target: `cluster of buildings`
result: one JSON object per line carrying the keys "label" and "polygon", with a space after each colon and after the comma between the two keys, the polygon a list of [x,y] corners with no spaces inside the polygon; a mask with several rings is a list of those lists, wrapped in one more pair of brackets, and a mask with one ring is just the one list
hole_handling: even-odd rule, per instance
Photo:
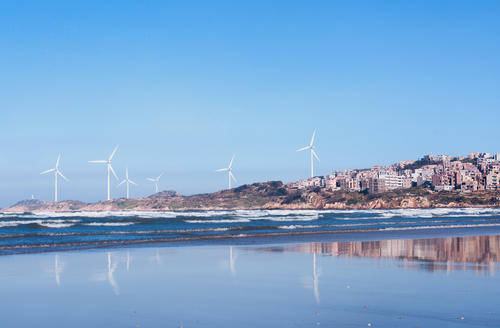
{"label": "cluster of buildings", "polygon": [[314,177],[296,182],[289,183],[288,187],[302,189],[312,187],[318,187],[333,191],[341,190],[345,191],[377,193],[397,189],[421,186],[427,186],[437,190],[457,190],[467,192],[481,190],[500,190],[500,154],[493,155],[489,153],[482,153],[472,152],[467,156],[427,155],[416,161],[404,161],[388,166],[375,166],[369,169],[363,169],[335,171],[328,175]]}

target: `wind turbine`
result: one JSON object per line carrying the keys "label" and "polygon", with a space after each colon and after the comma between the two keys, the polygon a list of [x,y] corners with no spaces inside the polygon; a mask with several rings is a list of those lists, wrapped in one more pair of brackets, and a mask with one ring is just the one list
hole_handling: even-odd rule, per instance
{"label": "wind turbine", "polygon": [[306,150],[310,150],[311,171],[311,178],[314,177],[314,156],[319,162],[319,158],[317,154],[314,149],[315,149],[314,143],[315,133],[316,135],[316,130],[314,130],[311,140],[309,145],[299,149],[296,151],[298,152]]}
{"label": "wind turbine", "polygon": [[164,173],[162,172],[158,177],[154,178],[147,178],[147,180],[148,180],[155,183],[155,193],[158,193],[159,191],[159,190],[158,186],[160,178],[162,177]]}
{"label": "wind turbine", "polygon": [[40,173],[41,175],[49,173],[54,172],[55,183],[54,188],[55,188],[54,201],[57,202],[58,200],[58,176],[61,176],[64,180],[68,181],[68,180],[59,170],[60,157],[61,157],[59,153],[55,167],[51,169],[44,171]]}
{"label": "wind turbine", "polygon": [[228,189],[231,189],[231,179],[233,179],[235,183],[236,181],[234,174],[233,176],[232,169],[232,165],[235,156],[233,154],[233,156],[227,168],[224,168],[216,170],[216,172],[228,172]]}
{"label": "wind turbine", "polygon": [[126,199],[129,199],[129,185],[132,184],[137,186],[137,184],[131,180],[129,178],[128,172],[128,168],[126,168],[126,178],[116,186],[118,187],[122,185],[122,184],[126,183]]}
{"label": "wind turbine", "polygon": [[111,199],[110,194],[110,170],[115,177],[117,181],[118,179],[118,178],[114,170],[111,165],[111,161],[115,154],[118,148],[118,146],[116,146],[112,153],[109,157],[108,160],[97,160],[89,161],[89,163],[103,163],[107,164],[107,198],[108,202]]}

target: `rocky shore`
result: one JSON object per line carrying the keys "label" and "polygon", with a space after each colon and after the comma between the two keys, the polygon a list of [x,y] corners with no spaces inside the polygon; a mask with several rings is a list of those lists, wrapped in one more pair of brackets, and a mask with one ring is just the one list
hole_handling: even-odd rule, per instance
{"label": "rocky shore", "polygon": [[37,200],[24,200],[2,210],[2,212],[66,212],[89,211],[164,211],[250,209],[387,209],[410,208],[441,208],[486,207],[500,207],[500,191],[479,191],[468,193],[463,193],[452,191],[444,191],[436,192],[426,188],[401,189],[383,193],[375,194],[352,192],[328,191],[319,188],[301,189],[295,189],[289,188],[279,181],[249,184],[228,190],[213,193],[188,196],[183,196],[173,191],[164,191],[145,198],[129,199],[118,199],[94,203],[88,203],[72,200],[56,202],[49,202]]}

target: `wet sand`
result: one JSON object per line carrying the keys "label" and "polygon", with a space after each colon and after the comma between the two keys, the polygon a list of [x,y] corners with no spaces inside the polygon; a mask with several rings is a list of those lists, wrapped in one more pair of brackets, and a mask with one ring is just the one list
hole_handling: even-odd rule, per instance
{"label": "wet sand", "polygon": [[500,235],[469,236],[474,233],[469,231],[468,236],[457,237],[452,234],[431,239],[398,239],[379,236],[377,240],[332,240],[316,235],[317,240],[276,244],[254,243],[243,245],[228,244],[185,247],[156,245],[133,248],[117,248],[0,256],[0,288],[2,295],[1,317],[3,327],[180,327],[369,327],[500,327],[500,276],[498,258],[500,251]]}

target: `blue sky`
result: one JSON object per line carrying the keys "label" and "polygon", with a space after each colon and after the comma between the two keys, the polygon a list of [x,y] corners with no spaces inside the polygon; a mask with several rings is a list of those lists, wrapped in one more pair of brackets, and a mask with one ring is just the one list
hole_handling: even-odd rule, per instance
{"label": "blue sky", "polygon": [[[240,183],[268,180],[295,180],[308,175],[308,156],[294,150],[305,145],[314,129],[318,129],[319,174],[327,174],[333,169],[358,168],[418,158],[427,153],[465,154],[471,151],[499,152],[500,98],[500,3],[496,1],[344,1],[247,1],[105,1],[1,1],[0,6],[0,107],[2,126],[0,130],[0,207],[32,195],[49,201],[52,197],[52,178],[38,173],[53,166],[58,153],[62,153],[61,170],[71,181],[60,185],[62,199],[100,200],[105,198],[105,166],[88,164],[87,160],[107,158],[116,144],[121,144],[113,164],[121,177],[128,165],[131,177],[141,185],[131,190],[133,196],[149,195],[154,187],[144,178],[166,172],[160,187],[188,194],[214,191],[226,187],[226,177],[213,171],[226,165],[235,153],[234,172]],[[113,196],[121,196],[125,190],[113,188]]]}

